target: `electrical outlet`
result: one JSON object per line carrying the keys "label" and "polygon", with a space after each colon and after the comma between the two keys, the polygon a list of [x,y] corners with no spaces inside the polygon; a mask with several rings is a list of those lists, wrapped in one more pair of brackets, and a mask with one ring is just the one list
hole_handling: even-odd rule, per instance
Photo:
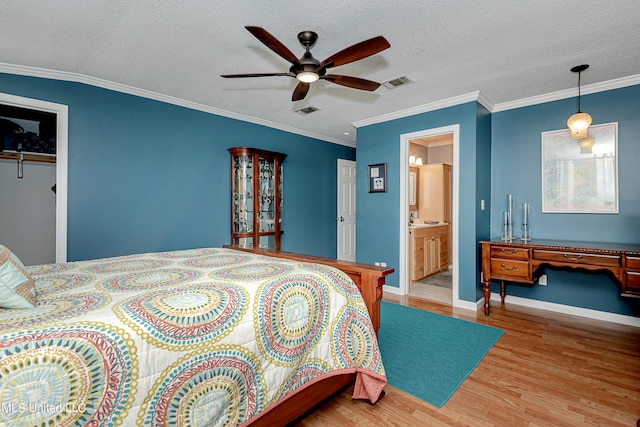
{"label": "electrical outlet", "polygon": [[381,262],[380,265],[382,267],[387,267],[387,266],[386,262]]}
{"label": "electrical outlet", "polygon": [[484,279],[483,272],[481,272],[480,277],[480,283],[484,283]]}
{"label": "electrical outlet", "polygon": [[380,266],[380,262],[375,262],[374,265],[376,266]]}
{"label": "electrical outlet", "polygon": [[547,276],[548,275],[544,274],[540,276],[538,280],[538,284],[542,286],[546,286],[548,284],[547,280]]}

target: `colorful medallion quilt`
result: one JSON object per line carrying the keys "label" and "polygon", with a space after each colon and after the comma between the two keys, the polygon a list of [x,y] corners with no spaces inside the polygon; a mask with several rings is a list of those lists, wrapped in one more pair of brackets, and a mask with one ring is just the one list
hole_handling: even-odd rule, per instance
{"label": "colorful medallion quilt", "polygon": [[373,326],[357,287],[346,274],[332,267],[274,258],[221,248],[205,248],[192,250],[144,254],[69,263],[26,267],[36,283],[37,307],[25,309],[0,309],[0,427],[55,426],[232,426],[244,424],[285,397],[322,378],[346,372],[357,372],[358,382],[369,386],[356,388],[359,397],[375,402],[387,382]]}

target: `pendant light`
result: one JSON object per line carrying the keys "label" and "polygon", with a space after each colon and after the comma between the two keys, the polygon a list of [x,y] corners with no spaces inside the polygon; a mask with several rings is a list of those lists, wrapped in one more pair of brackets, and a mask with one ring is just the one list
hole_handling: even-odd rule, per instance
{"label": "pendant light", "polygon": [[578,107],[577,112],[568,119],[567,124],[571,132],[571,139],[580,139],[588,137],[588,128],[592,121],[591,115],[581,112],[580,107],[580,82],[581,72],[586,70],[589,66],[588,63],[571,68],[571,72],[578,73]]}

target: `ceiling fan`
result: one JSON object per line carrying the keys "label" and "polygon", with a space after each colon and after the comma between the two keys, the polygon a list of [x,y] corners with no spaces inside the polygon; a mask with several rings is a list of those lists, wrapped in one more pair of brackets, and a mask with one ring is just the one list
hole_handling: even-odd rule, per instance
{"label": "ceiling fan", "polygon": [[297,37],[306,50],[302,57],[298,58],[283,44],[263,28],[254,26],[246,26],[245,28],[264,44],[277,54],[292,64],[288,72],[274,73],[226,74],[220,76],[226,78],[239,78],[277,76],[287,76],[297,78],[299,82],[292,95],[292,101],[303,100],[310,89],[310,83],[320,79],[351,88],[369,91],[374,91],[379,87],[380,83],[356,77],[326,73],[327,69],[350,63],[378,53],[390,47],[389,43],[382,35],[361,42],[346,48],[338,52],[321,62],[314,58],[310,51],[318,39],[318,35],[312,31],[304,31],[299,33]]}

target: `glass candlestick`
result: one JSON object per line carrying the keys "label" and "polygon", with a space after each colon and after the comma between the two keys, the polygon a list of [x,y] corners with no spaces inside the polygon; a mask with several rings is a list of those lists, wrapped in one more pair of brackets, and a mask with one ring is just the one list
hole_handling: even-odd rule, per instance
{"label": "glass candlestick", "polygon": [[529,221],[530,207],[529,203],[522,203],[522,224],[521,235],[520,240],[527,242],[531,240],[531,234],[529,226]]}
{"label": "glass candlestick", "polygon": [[510,220],[509,217],[509,213],[505,211],[502,216],[502,227],[501,240],[506,241],[511,240],[511,238],[509,228],[509,224]]}
{"label": "glass candlestick", "polygon": [[513,209],[514,199],[512,194],[507,194],[507,208],[508,218],[507,217],[508,224],[508,240],[512,240],[515,236],[513,228],[513,222],[514,218],[513,213]]}

